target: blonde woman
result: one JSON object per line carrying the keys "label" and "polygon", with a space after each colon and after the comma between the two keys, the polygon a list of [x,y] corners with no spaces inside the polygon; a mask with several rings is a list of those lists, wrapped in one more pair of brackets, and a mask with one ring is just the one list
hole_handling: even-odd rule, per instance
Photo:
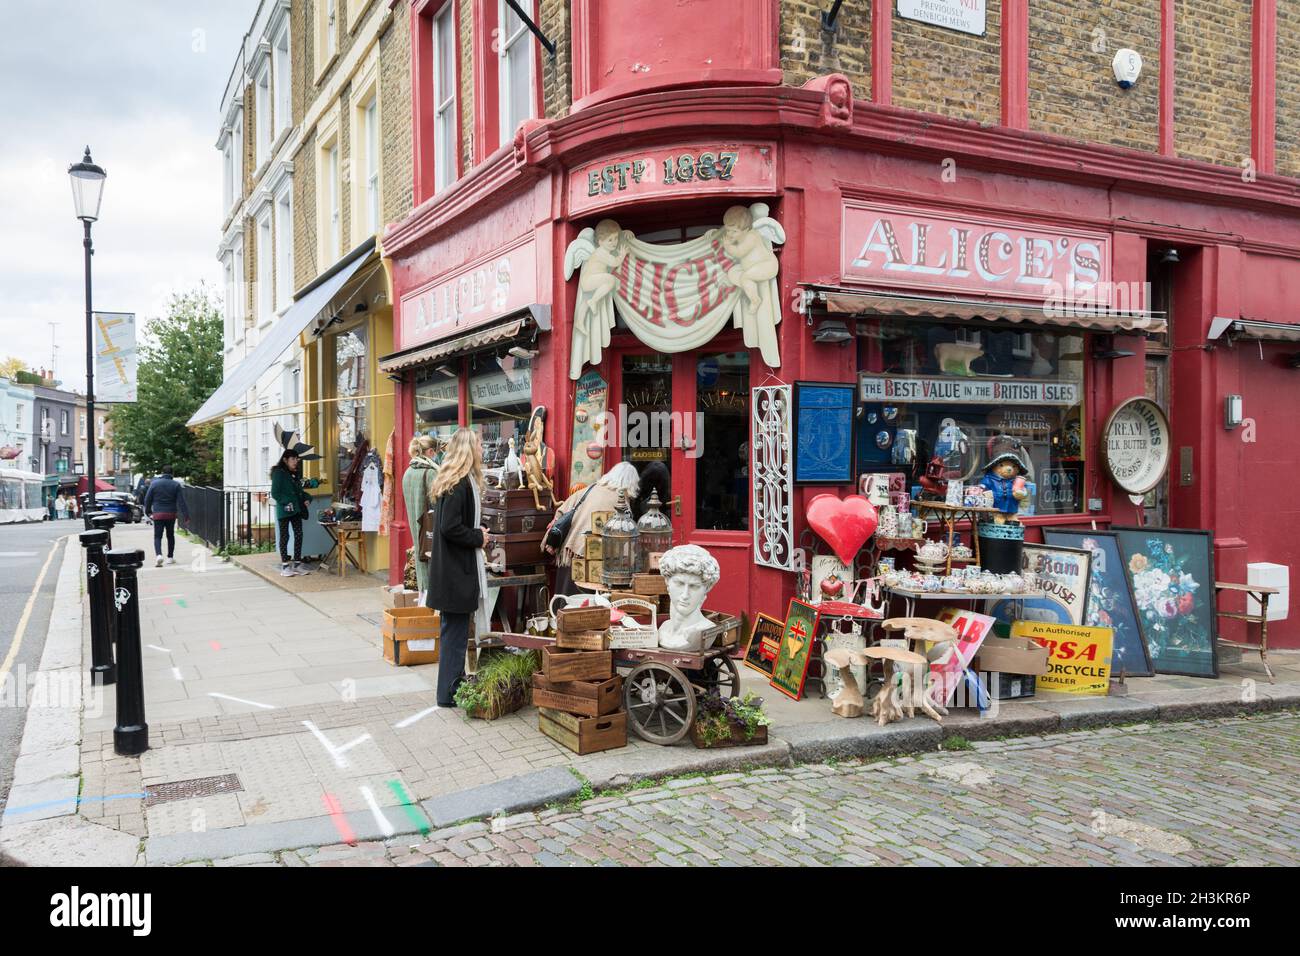
{"label": "blonde woman", "polygon": [[480,632],[488,630],[485,603],[487,588],[484,552],[486,529],[481,526],[482,453],[478,435],[468,428],[460,428],[448,442],[443,459],[429,490],[430,505],[435,513],[432,523],[433,531],[427,573],[426,605],[440,613],[440,657],[436,701],[439,707],[454,707],[454,692],[464,676],[464,663],[469,634],[470,618],[473,614]]}
{"label": "blonde woman", "polygon": [[426,543],[419,541],[420,517],[430,506],[430,490],[438,469],[435,459],[437,451],[437,440],[431,435],[415,435],[408,446],[410,462],[402,478],[402,492],[407,514],[409,530],[415,545],[415,564],[418,591],[422,594],[427,590],[428,564],[421,558]]}

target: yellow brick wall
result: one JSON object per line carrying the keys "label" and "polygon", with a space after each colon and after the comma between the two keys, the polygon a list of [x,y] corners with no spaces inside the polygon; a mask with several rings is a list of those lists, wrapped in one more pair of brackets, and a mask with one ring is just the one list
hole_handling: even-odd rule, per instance
{"label": "yellow brick wall", "polygon": [[992,124],[1000,122],[1001,24],[1001,0],[987,0],[986,32],[983,37],[893,16],[893,105],[900,107]]}
{"label": "yellow brick wall", "polygon": [[[1176,6],[1175,115],[1175,151],[1180,156],[1238,168],[1250,152],[1251,120],[1251,4],[1242,0],[1179,0]],[[1280,63],[1279,75],[1289,69]]]}
{"label": "yellow brick wall", "polygon": [[550,57],[540,43],[536,43],[536,53],[541,63],[543,102],[543,117],[555,118],[567,115],[571,101],[571,13],[569,0],[541,0],[538,26],[544,35],[556,45],[556,56]]}
{"label": "yellow brick wall", "polygon": [[[1159,146],[1160,0],[1097,0],[1085,5],[1073,0],[1036,0],[1029,4],[1029,128],[1073,139],[1155,151]],[[1143,68],[1138,84],[1123,91],[1114,80],[1111,62],[1120,48],[1132,48],[1142,56]]]}
{"label": "yellow brick wall", "polygon": [[835,35],[822,31],[820,13],[830,5],[806,0],[785,0],[781,4],[780,31],[780,53],[784,84],[799,86],[816,77],[831,73],[842,73],[849,77],[856,98],[868,99],[871,95],[871,3],[846,3],[840,8]]}

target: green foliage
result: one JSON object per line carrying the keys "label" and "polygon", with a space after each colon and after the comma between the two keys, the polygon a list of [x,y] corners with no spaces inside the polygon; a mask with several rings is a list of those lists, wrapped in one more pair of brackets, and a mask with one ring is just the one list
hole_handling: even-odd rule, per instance
{"label": "green foliage", "polygon": [[137,402],[115,405],[109,414],[115,445],[131,460],[138,471],[150,476],[171,465],[175,475],[197,485],[222,486],[222,428],[219,423],[190,430],[185,422],[222,382],[223,324],[220,306],[203,286],[191,291],[172,296],[166,316],[152,320],[146,327],[138,365]]}
{"label": "green foliage", "polygon": [[275,543],[271,541],[261,541],[251,546],[235,543],[228,543],[214,553],[219,557],[228,558],[234,556],[239,556],[271,552],[275,550]]}
{"label": "green foliage", "polygon": [[28,372],[26,362],[18,358],[10,356],[0,361],[0,378],[3,378],[18,382],[17,376],[21,373]]}
{"label": "green foliage", "polygon": [[770,720],[762,711],[763,700],[751,692],[742,697],[725,698],[709,695],[699,698],[699,712],[696,718],[696,731],[707,745],[731,738],[731,727],[742,731],[745,740],[752,740],[760,726],[770,725]]}
{"label": "green foliage", "polygon": [[530,690],[532,674],[541,666],[538,653],[531,651],[523,654],[505,653],[492,655],[481,662],[477,673],[460,684],[454,696],[455,703],[470,716],[477,716],[499,713],[508,704],[516,700],[527,701]]}
{"label": "green foliage", "polygon": [[965,751],[972,750],[973,746],[970,741],[959,735],[951,735],[942,741],[939,746],[939,749],[945,751]]}

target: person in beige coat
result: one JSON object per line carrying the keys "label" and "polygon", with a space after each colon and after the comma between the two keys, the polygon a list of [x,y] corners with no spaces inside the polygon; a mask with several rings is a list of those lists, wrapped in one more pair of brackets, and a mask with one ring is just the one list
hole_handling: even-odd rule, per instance
{"label": "person in beige coat", "polygon": [[615,510],[620,491],[626,491],[629,507],[638,494],[639,480],[636,468],[628,462],[619,462],[590,489],[582,488],[573,493],[557,508],[556,517],[574,510],[574,516],[567,536],[557,556],[556,594],[576,594],[579,590],[572,580],[571,571],[573,557],[584,557],[586,538],[591,529],[591,516],[598,512]]}

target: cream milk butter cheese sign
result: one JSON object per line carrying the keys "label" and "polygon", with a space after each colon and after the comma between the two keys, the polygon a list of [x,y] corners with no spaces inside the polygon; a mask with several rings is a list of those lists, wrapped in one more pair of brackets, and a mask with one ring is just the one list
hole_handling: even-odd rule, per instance
{"label": "cream milk butter cheese sign", "polygon": [[1104,466],[1114,482],[1127,494],[1143,495],[1158,484],[1168,469],[1171,455],[1170,428],[1163,410],[1149,398],[1137,397],[1124,402],[1112,412],[1103,429],[1101,448]]}

